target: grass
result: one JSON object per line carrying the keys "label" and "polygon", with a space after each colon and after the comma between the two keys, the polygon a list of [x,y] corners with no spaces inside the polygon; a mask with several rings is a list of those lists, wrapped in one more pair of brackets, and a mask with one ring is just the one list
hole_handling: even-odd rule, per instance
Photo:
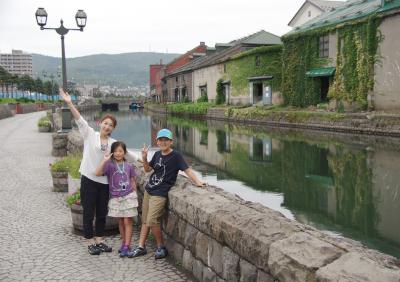
{"label": "grass", "polygon": [[29,99],[29,98],[24,97],[22,98],[0,98],[0,104],[17,103],[27,104],[40,103],[49,104],[53,104],[53,101],[37,101],[33,99]]}
{"label": "grass", "polygon": [[318,119],[326,121],[336,121],[344,118],[346,115],[339,113],[335,112],[319,111],[314,111],[308,110],[301,108],[287,107],[281,106],[253,106],[245,108],[228,108],[225,116],[238,119],[261,119],[266,118],[271,119],[276,121],[301,122],[299,123],[306,122],[313,119]]}
{"label": "grass", "polygon": [[202,114],[207,114],[208,109],[212,107],[215,107],[215,104],[206,102],[200,102],[198,103],[186,103],[168,104],[167,107],[168,112],[177,113]]}

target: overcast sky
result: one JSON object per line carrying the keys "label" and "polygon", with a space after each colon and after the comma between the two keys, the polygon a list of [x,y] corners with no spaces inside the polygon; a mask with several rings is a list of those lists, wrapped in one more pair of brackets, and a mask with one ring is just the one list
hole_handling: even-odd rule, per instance
{"label": "overcast sky", "polygon": [[74,16],[78,9],[82,9],[87,13],[88,19],[84,32],[72,31],[66,35],[66,57],[75,57],[103,53],[112,54],[130,52],[151,51],[155,52],[182,53],[192,48],[202,41],[211,46],[218,42],[227,42],[245,36],[263,29],[280,36],[289,31],[288,23],[303,3],[303,0],[205,0],[201,1],[181,0],[64,0],[0,0],[0,53],[9,53],[13,49],[19,49],[28,52],[60,57],[61,52],[59,35],[54,31],[45,30],[41,31],[36,22],[34,14],[38,7],[44,7],[48,14],[47,27],[58,27],[61,17],[66,27],[72,28],[76,27]]}

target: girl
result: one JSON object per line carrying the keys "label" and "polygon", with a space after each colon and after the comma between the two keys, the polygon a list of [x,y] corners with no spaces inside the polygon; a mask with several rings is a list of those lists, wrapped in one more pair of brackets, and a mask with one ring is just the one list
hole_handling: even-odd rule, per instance
{"label": "girl", "polygon": [[96,170],[96,175],[99,176],[105,175],[108,179],[109,185],[110,200],[108,206],[109,209],[108,216],[119,218],[119,229],[122,243],[119,251],[120,253],[120,257],[126,257],[131,255],[130,248],[132,233],[132,217],[137,216],[138,215],[137,210],[138,204],[136,192],[136,174],[133,167],[124,159],[127,152],[126,146],[123,142],[117,141],[111,145],[111,154],[107,154]]}
{"label": "girl", "polygon": [[[81,179],[81,202],[83,209],[83,218],[84,236],[87,240],[89,254],[94,255],[98,255],[102,252],[111,252],[113,249],[104,243],[103,238],[109,198],[108,183],[107,177],[103,176],[96,176],[95,171],[105,154],[109,154],[111,145],[115,140],[109,136],[117,126],[116,118],[109,114],[105,115],[101,120],[100,127],[100,131],[96,132],[83,118],[73,104],[70,95],[60,88],[60,96],[66,103],[70,109],[79,130],[84,140],[83,156],[80,167]],[[94,215],[96,215],[95,226],[95,232],[93,232],[93,223]],[[129,153],[130,159],[135,160],[133,154]]]}

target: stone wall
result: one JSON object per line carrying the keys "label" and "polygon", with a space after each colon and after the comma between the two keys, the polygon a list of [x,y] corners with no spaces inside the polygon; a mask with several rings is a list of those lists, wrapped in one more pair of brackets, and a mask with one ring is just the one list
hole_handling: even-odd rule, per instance
{"label": "stone wall", "polygon": [[11,111],[8,105],[9,104],[0,104],[0,119],[8,118],[9,117],[13,116]]}
{"label": "stone wall", "polygon": [[[400,261],[390,256],[363,247],[357,242],[347,239],[333,238],[313,228],[288,219],[279,213],[259,204],[247,202],[216,187],[196,188],[183,176],[179,176],[176,184],[170,192],[167,214],[163,221],[163,230],[170,253],[186,270],[191,271],[199,281],[365,281],[400,281]],[[141,168],[141,164],[136,163],[139,173],[139,197],[142,196],[144,183],[148,178]]]}
{"label": "stone wall", "polygon": [[198,119],[220,120],[239,124],[258,125],[263,125],[273,127],[302,129],[317,130],[335,132],[340,132],[354,134],[360,134],[382,136],[400,137],[400,117],[398,114],[384,113],[348,113],[342,118],[336,119],[317,115],[304,119],[300,115],[296,119],[296,112],[276,112],[275,114],[256,118],[237,118],[225,115],[226,109],[222,108],[209,108],[207,115],[198,115],[186,113],[169,113],[166,108],[162,106],[162,111],[157,110],[156,105],[146,106],[147,110],[161,114],[169,114],[182,117]]}

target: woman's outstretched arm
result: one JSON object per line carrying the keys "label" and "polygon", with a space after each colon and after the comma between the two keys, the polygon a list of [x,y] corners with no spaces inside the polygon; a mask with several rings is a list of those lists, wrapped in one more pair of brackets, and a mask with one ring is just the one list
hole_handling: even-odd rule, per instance
{"label": "woman's outstretched arm", "polygon": [[71,96],[61,88],[59,90],[61,99],[66,102],[66,103],[70,109],[73,116],[75,120],[79,120],[81,116],[79,112],[73,104],[72,101]]}
{"label": "woman's outstretched arm", "polygon": [[78,127],[80,132],[85,140],[89,135],[94,133],[94,129],[88,125],[87,121],[83,118],[79,112],[73,104],[71,98],[71,96],[61,88],[60,89],[60,96],[63,101],[65,101],[70,109],[76,123]]}

